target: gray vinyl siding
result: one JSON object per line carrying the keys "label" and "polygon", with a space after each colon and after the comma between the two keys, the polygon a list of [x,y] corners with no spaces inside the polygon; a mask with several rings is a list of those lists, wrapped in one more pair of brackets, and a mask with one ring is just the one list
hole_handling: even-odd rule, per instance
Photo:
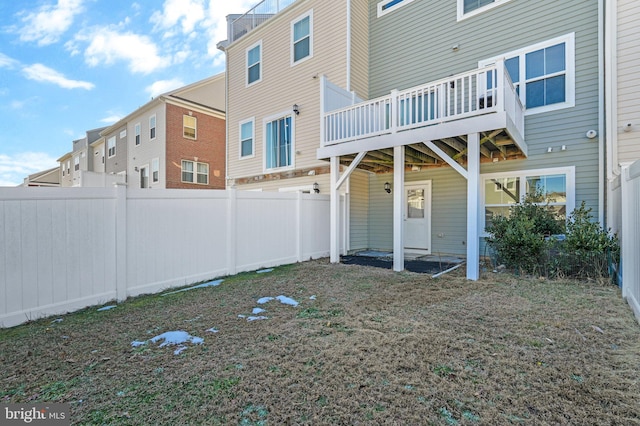
{"label": "gray vinyl siding", "polygon": [[[525,120],[525,137],[529,150],[527,159],[482,164],[481,173],[576,166],[576,206],[584,200],[597,218],[599,194],[599,166],[598,149],[601,138],[588,139],[585,135],[588,130],[599,130],[598,67],[598,2],[577,0],[513,0],[476,16],[456,22],[456,1],[415,1],[380,18],[376,16],[376,1],[371,0],[369,12],[371,21],[369,93],[371,98],[388,94],[391,90],[407,88],[477,68],[480,61],[575,32],[575,106],[550,112],[528,115]],[[439,169],[433,172],[433,194],[432,239],[433,249],[456,253],[467,249],[459,243],[466,238],[466,182],[453,171],[450,175],[453,180],[440,180],[439,176],[448,173]],[[391,205],[384,200],[384,192],[372,190],[390,178],[380,177],[377,182],[372,178],[370,228],[372,245],[391,247]],[[440,231],[440,220],[452,231]],[[436,237],[441,232],[453,239]],[[547,153],[548,146],[553,148],[553,153]],[[456,52],[451,48],[455,45],[460,46]],[[566,151],[559,150],[562,145],[566,145]]]}
{"label": "gray vinyl siding", "polygon": [[[459,174],[452,169],[443,167],[419,172],[407,172],[405,178],[405,184],[412,182],[430,180],[432,187],[431,220],[431,254],[445,254],[466,255],[466,180]],[[372,176],[370,183],[370,249],[392,250],[393,244],[393,194],[387,194],[384,190],[384,183],[389,181],[393,186],[393,174],[381,174]]]}
{"label": "gray vinyl siding", "polygon": [[350,227],[349,231],[350,245],[350,250],[360,250],[369,248],[369,240],[368,236],[369,226],[369,185],[370,173],[355,171],[350,178]]}

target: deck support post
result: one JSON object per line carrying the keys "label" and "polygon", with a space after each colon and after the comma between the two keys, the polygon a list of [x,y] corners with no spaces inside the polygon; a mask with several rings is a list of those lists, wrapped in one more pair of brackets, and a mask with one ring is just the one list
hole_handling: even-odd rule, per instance
{"label": "deck support post", "polygon": [[467,268],[467,279],[475,281],[479,279],[479,227],[478,222],[480,206],[480,141],[480,137],[479,133],[473,133],[468,135],[468,150],[467,157],[468,161],[467,174]]}
{"label": "deck support post", "polygon": [[339,177],[340,165],[338,156],[333,156],[330,160],[330,263],[339,263],[340,259],[339,247],[340,235],[339,213],[340,211],[339,184]]}
{"label": "deck support post", "polygon": [[404,271],[404,178],[405,156],[405,146],[394,146],[394,177],[393,200],[393,271]]}

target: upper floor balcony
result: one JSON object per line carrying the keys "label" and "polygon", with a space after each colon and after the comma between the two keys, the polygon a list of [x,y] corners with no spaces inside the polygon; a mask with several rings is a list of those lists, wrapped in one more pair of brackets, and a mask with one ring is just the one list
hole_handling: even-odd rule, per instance
{"label": "upper floor balcony", "polygon": [[407,162],[412,168],[425,166],[443,164],[441,156],[425,146],[422,142],[434,142],[440,150],[459,162],[464,162],[467,150],[466,136],[471,133],[481,133],[481,155],[485,161],[499,161],[503,159],[527,156],[527,146],[524,139],[524,108],[516,89],[505,69],[503,60],[494,64],[401,91],[395,90],[388,95],[365,101],[357,99],[351,93],[339,88],[326,80],[322,87],[322,99],[321,146],[318,152],[318,158],[328,158],[334,156],[351,156],[363,151],[373,152],[364,162],[374,171],[386,171],[389,167],[388,149],[400,145],[407,145]]}
{"label": "upper floor balcony", "polygon": [[228,25],[228,42],[232,43],[271,18],[287,7],[296,2],[298,0],[263,0],[250,9],[249,11],[241,15],[230,15],[228,19],[231,21]]}

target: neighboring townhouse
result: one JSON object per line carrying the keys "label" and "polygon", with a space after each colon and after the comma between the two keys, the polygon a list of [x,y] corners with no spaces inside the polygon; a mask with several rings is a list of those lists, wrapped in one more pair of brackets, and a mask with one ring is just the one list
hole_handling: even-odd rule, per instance
{"label": "neighboring townhouse", "polygon": [[[493,214],[502,214],[528,194],[538,192],[564,218],[584,200],[602,221],[604,208],[603,120],[601,109],[604,84],[601,51],[603,11],[599,2],[540,0],[450,1],[390,0],[329,2],[298,0],[238,39],[223,44],[227,53],[228,93],[228,183],[239,189],[308,188],[318,181],[321,192],[331,194],[331,262],[339,261],[341,221],[350,230],[343,249],[393,249],[395,270],[404,269],[404,252],[467,255],[467,278],[478,279],[484,231]],[[346,207],[340,207],[339,193],[346,193]]]}
{"label": "neighboring townhouse", "polygon": [[73,147],[72,151],[64,155],[58,159],[60,174],[60,186],[65,187],[92,186],[82,181],[87,178],[94,172],[92,154],[91,144],[100,138],[100,133],[105,127],[86,131],[85,137],[72,141]]}
{"label": "neighboring townhouse", "polygon": [[636,90],[640,82],[638,75],[638,65],[640,61],[640,36],[637,23],[640,18],[640,3],[633,0],[606,0],[606,36],[605,53],[607,84],[606,91],[607,97],[605,101],[607,138],[606,150],[607,186],[607,226],[615,232],[621,231],[621,176],[624,170],[640,158],[640,91]]}
{"label": "neighboring townhouse", "polygon": [[129,187],[150,188],[217,189],[224,189],[225,163],[225,80],[223,73],[159,96],[103,131],[104,147],[107,151],[105,173],[126,175]]}
{"label": "neighboring townhouse", "polygon": [[55,167],[50,169],[49,169],[32,174],[28,175],[21,186],[28,187],[60,187],[60,167]]}

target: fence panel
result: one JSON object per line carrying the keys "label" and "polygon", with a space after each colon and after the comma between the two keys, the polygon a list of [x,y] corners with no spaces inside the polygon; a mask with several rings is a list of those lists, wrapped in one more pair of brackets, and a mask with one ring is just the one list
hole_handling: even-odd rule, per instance
{"label": "fence panel", "polygon": [[626,299],[634,311],[636,317],[640,322],[640,261],[640,222],[639,218],[640,206],[640,159],[628,167],[624,167],[622,171],[622,226],[621,230],[622,250],[622,277],[623,295]]}
{"label": "fence panel", "polygon": [[190,284],[230,274],[327,256],[329,252],[329,196],[313,194],[244,192],[212,190],[152,190],[130,189],[120,186],[115,188],[0,188],[0,327],[12,326],[38,317],[63,313],[108,301]]}

